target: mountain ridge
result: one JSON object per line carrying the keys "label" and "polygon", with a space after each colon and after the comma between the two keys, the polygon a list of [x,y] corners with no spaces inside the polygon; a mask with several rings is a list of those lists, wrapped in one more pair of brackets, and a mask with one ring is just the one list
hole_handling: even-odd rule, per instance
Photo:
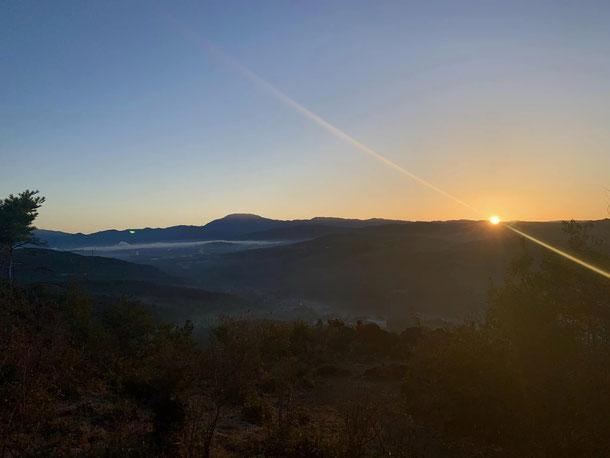
{"label": "mountain ridge", "polygon": [[[130,243],[146,243],[163,242],[219,240],[244,240],[248,234],[261,234],[267,231],[279,229],[287,229],[298,226],[327,226],[332,233],[337,228],[364,227],[372,225],[390,224],[394,223],[405,224],[409,221],[391,220],[373,218],[364,220],[330,217],[316,217],[309,219],[281,220],[266,218],[255,214],[235,213],[212,221],[202,226],[190,225],[179,225],[162,228],[137,228],[121,230],[109,229],[88,234],[80,233],[72,233],[42,229],[36,230],[36,235],[50,246],[56,248],[72,248],[90,246],[116,245],[121,242]],[[287,238],[294,238],[290,234]]]}
{"label": "mountain ridge", "polygon": [[[160,242],[187,242],[217,240],[303,240],[357,228],[397,224],[401,225],[426,223],[481,222],[467,219],[443,221],[414,221],[377,218],[361,219],[330,217],[314,217],[310,219],[278,220],[247,213],[234,213],[212,221],[202,226],[190,225],[179,225],[162,228],[137,228],[121,230],[111,229],[85,234],[40,229],[36,231],[36,235],[51,248],[66,249],[119,245],[119,243],[140,244]],[[536,224],[544,222],[522,222],[522,224]],[[604,225],[607,219],[596,220]]]}

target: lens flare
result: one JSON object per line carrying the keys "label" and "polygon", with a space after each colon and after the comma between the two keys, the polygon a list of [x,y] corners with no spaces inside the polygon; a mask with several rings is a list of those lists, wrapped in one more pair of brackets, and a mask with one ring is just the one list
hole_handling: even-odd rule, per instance
{"label": "lens flare", "polygon": [[206,50],[220,59],[226,64],[250,80],[288,106],[317,124],[335,136],[402,174],[438,193],[471,210],[478,214],[482,213],[466,202],[411,172],[369,147],[360,142],[329,122],[317,115],[282,92],[267,81],[246,67],[217,47],[204,37],[178,20],[169,14],[165,14],[167,19]]}
{"label": "lens flare", "polygon": [[[286,95],[264,79],[244,66],[221,50],[204,37],[178,20],[167,12],[161,12],[164,17],[175,27],[192,39],[206,50],[222,60],[226,64],[293,109],[325,129],[335,136],[384,164],[413,180],[471,210],[481,216],[481,212],[466,202],[411,172],[372,149],[357,140]],[[519,230],[507,224],[501,225],[537,244],[559,255],[610,279],[610,273],[566,253]],[[495,216],[489,219],[493,225],[500,223],[500,219]]]}
{"label": "lens flare", "polygon": [[584,267],[591,270],[596,273],[610,279],[610,273],[603,270],[603,269],[581,260],[567,253],[525,233],[508,224],[504,224],[504,228],[505,227],[533,242],[559,255]]}

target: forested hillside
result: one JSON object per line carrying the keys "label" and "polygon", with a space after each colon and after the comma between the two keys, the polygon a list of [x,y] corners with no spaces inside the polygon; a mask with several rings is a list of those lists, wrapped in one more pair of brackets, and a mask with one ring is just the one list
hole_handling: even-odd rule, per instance
{"label": "forested hillside", "polygon": [[[162,456],[455,456],[530,456],[585,457],[610,455],[608,412],[610,408],[610,284],[605,278],[549,253],[536,258],[525,248],[514,258],[501,284],[490,289],[486,318],[436,330],[413,326],[394,334],[364,321],[348,327],[339,319],[312,325],[225,317],[195,340],[192,323],[155,323],[145,304],[123,299],[97,311],[89,297],[73,289],[64,294],[43,287],[0,287],[0,448],[3,456],[61,455]],[[581,226],[568,224],[570,246],[590,262],[607,263]]]}
{"label": "forested hillside", "polygon": [[[180,275],[207,289],[263,293],[273,297],[314,302],[337,313],[381,315],[400,328],[416,315],[454,320],[485,314],[489,281],[500,281],[512,258],[520,253],[521,238],[508,230],[485,222],[451,221],[377,226],[348,230],[298,243],[217,255],[195,255],[177,261],[160,259],[153,264],[174,275]],[[572,251],[563,232],[561,223],[529,223],[523,225],[527,231],[568,251]],[[597,239],[605,239],[606,243],[595,248],[605,254],[610,247],[610,220],[595,222],[589,233]],[[534,256],[539,259],[538,250],[533,250]]]}

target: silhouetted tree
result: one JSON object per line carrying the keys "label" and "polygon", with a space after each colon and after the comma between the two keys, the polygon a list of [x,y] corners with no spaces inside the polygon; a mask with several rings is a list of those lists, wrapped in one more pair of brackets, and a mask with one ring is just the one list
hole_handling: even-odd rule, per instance
{"label": "silhouetted tree", "polygon": [[43,244],[34,236],[33,232],[36,228],[32,224],[38,215],[38,210],[45,201],[45,198],[37,195],[39,191],[34,191],[26,190],[16,196],[11,194],[5,199],[0,199],[0,248],[7,261],[7,276],[10,285],[12,282],[12,273],[13,255],[14,249],[27,244]]}

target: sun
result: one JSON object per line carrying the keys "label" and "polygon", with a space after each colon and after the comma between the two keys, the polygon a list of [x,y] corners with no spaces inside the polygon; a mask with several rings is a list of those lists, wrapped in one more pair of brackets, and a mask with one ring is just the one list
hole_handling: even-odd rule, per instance
{"label": "sun", "polygon": [[500,222],[500,218],[496,216],[492,216],[490,219],[491,224],[493,224],[495,225],[499,223]]}

